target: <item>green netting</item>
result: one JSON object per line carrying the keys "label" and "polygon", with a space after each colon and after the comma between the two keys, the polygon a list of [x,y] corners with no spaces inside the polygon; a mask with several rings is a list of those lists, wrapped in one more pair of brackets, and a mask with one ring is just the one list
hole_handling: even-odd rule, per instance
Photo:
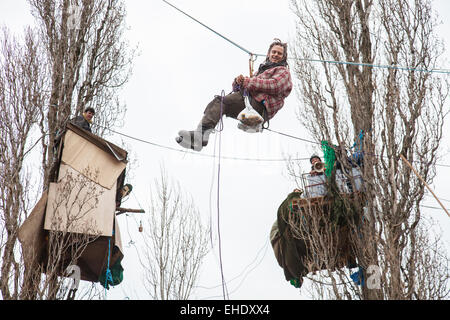
{"label": "green netting", "polygon": [[296,278],[295,279],[291,279],[290,282],[290,284],[294,286],[295,288],[299,288],[301,287],[301,283],[300,279]]}
{"label": "green netting", "polygon": [[325,171],[325,175],[330,178],[333,169],[336,158],[335,153],[333,148],[329,146],[328,141],[323,141],[321,142],[323,153],[324,153]]}
{"label": "green netting", "polygon": [[331,205],[329,210],[329,216],[332,228],[339,226],[345,225],[348,223],[348,219],[352,219],[357,216],[357,212],[353,202],[342,197],[336,182],[336,172],[335,168],[336,156],[334,149],[327,141],[322,141],[321,143],[324,156],[325,170],[326,168],[325,174],[327,178],[327,198],[331,200]]}

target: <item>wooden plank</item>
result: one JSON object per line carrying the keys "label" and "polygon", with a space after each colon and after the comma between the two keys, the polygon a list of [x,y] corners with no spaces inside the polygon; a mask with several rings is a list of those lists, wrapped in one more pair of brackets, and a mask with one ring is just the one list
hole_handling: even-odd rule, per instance
{"label": "wooden plank", "polygon": [[117,219],[117,217],[115,217],[115,227],[114,240],[115,246],[117,246],[123,256],[123,252],[124,254],[122,243],[120,230],[119,225]]}
{"label": "wooden plank", "polygon": [[[327,205],[331,203],[331,199],[326,199],[325,196],[321,196],[317,197],[305,198],[300,198],[298,202],[300,206],[306,207],[305,206],[323,205]],[[341,197],[350,201],[358,201],[360,202],[364,200],[364,192],[355,192],[351,193],[340,193]]]}
{"label": "wooden plank", "polygon": [[68,129],[64,137],[64,148],[62,154],[62,162],[68,165],[80,173],[86,175],[90,179],[105,188],[111,189],[116,182],[119,176],[126,166],[124,162],[119,161],[113,156],[100,148],[88,140]]}
{"label": "wooden plank", "polygon": [[[115,199],[116,191],[115,182],[110,190],[92,182],[86,184],[82,181],[90,181],[69,166],[61,164],[60,169],[60,173],[58,183],[51,183],[48,195],[48,203],[46,212],[44,228],[48,230],[79,233],[93,235],[112,236],[113,224],[115,212]],[[69,177],[74,180],[71,185],[67,185]]]}
{"label": "wooden plank", "polygon": [[112,143],[92,133],[82,129],[79,127],[69,122],[67,125],[66,129],[73,131],[80,136],[88,140],[103,150],[108,153],[112,153],[118,160],[127,163],[127,151]]}

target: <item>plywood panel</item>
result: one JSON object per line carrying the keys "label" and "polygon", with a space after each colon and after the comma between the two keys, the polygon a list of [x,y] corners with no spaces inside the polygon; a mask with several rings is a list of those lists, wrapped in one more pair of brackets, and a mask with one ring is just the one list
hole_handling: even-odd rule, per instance
{"label": "plywood panel", "polygon": [[[93,181],[108,189],[112,188],[121,172],[125,169],[126,164],[118,160],[114,157],[98,147],[94,144],[70,130],[68,130],[65,135],[64,140],[64,147],[62,155],[62,162],[70,166],[78,172],[86,175]],[[91,173],[88,175],[87,172]]]}
{"label": "plywood panel", "polygon": [[48,200],[44,228],[50,230],[108,236],[112,235],[113,224],[115,213],[116,182],[111,189],[104,188],[88,179],[67,165],[61,164],[58,183],[51,183],[49,189]]}

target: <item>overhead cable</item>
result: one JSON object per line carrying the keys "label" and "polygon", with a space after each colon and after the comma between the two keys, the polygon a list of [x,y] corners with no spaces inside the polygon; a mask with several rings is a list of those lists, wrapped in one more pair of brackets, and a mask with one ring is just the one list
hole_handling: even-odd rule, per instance
{"label": "overhead cable", "polygon": [[[368,63],[360,62],[342,61],[330,60],[319,59],[301,58],[287,58],[292,59],[312,62],[316,62],[332,64],[341,64],[367,67],[378,68],[392,69],[408,71],[412,71],[434,73],[450,74],[450,69],[428,69],[413,67],[409,67],[399,66],[395,64],[386,65]],[[266,55],[264,54],[253,53],[245,48],[226,37],[216,31],[198,20],[180,9],[172,4],[165,0],[161,0],[183,14],[224,39],[248,54],[251,56],[255,56],[266,57]]]}
{"label": "overhead cable", "polygon": [[[152,142],[150,141],[135,137],[104,127],[97,124],[93,124],[94,126],[98,126],[111,132],[128,138],[134,140],[147,144],[173,151],[180,152],[185,154],[189,154],[206,157],[217,158],[217,155],[206,154],[197,152],[193,152],[175,148]],[[268,162],[277,162],[286,161],[289,159],[281,158],[277,159],[257,158],[233,157],[229,156],[221,156],[221,159],[232,160],[245,161]],[[290,159],[288,160],[309,160],[309,157]]]}
{"label": "overhead cable", "polygon": [[255,55],[248,50],[239,45],[228,38],[219,33],[203,23],[193,17],[165,0],[161,0],[172,7],[182,13],[196,22],[203,26],[217,35],[221,37],[232,44],[250,55]]}

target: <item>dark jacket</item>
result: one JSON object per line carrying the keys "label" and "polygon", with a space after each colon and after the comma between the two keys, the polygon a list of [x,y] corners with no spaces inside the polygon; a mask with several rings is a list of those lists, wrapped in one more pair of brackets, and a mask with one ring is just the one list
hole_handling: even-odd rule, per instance
{"label": "dark jacket", "polygon": [[80,115],[71,120],[71,122],[75,125],[76,125],[87,131],[91,132],[91,130],[90,123],[82,116],[84,115]]}

